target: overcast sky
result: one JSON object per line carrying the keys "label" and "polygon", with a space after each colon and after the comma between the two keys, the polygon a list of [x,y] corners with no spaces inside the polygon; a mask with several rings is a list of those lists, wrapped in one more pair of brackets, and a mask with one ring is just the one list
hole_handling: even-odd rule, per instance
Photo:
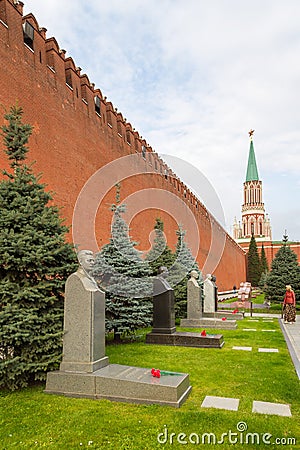
{"label": "overcast sky", "polygon": [[300,177],[300,0],[253,0],[249,2],[237,0],[55,0],[44,2],[37,0],[25,0],[24,13],[34,13],[40,27],[48,28],[47,37],[55,36],[59,44],[91,80],[158,153],[174,155],[191,163],[206,176],[214,188],[224,209],[226,229],[231,233],[234,217],[241,218],[241,208],[249,147],[248,130],[254,129],[254,146],[260,178],[263,182],[263,199],[271,220],[274,240],[281,240],[286,228],[291,240],[300,240],[300,208],[299,201]]}

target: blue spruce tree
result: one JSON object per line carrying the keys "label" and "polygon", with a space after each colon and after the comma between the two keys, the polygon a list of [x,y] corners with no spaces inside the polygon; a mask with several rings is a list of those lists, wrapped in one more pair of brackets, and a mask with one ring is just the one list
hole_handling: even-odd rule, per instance
{"label": "blue spruce tree", "polygon": [[58,209],[47,204],[53,200],[51,194],[45,191],[45,185],[40,183],[30,167],[24,163],[28,150],[27,144],[32,131],[32,126],[22,123],[22,108],[15,105],[5,117],[7,124],[1,127],[7,154],[10,163],[11,171],[2,170],[4,178],[0,183],[0,388],[17,389],[37,380],[44,380],[47,372],[58,368],[61,357],[63,326],[63,295],[65,281],[68,275],[74,271],[77,265],[75,253],[71,245],[65,242],[66,227],[62,225]]}
{"label": "blue spruce tree", "polygon": [[149,298],[152,293],[152,283],[150,277],[150,269],[148,263],[142,259],[140,253],[135,247],[138,244],[130,239],[128,227],[122,216],[125,211],[125,205],[120,205],[120,186],[117,184],[117,202],[110,207],[114,214],[110,242],[102,247],[102,248],[95,258],[95,265],[93,270],[93,274],[99,285],[106,293],[106,327],[107,331],[113,331],[116,340],[120,340],[122,336],[127,336],[133,334],[138,329],[150,325],[152,317],[152,304]]}

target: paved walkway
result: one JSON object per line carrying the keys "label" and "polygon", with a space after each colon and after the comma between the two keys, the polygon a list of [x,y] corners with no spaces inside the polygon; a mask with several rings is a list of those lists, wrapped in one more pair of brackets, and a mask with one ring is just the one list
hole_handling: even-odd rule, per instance
{"label": "paved walkway", "polygon": [[299,379],[300,379],[300,317],[298,314],[296,324],[284,324],[283,319],[278,319],[282,330],[293,362],[295,367],[295,369]]}

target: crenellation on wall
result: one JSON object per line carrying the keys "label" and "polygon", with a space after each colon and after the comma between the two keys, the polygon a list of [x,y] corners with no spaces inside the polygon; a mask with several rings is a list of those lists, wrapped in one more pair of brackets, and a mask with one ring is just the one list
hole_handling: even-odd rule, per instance
{"label": "crenellation on wall", "polygon": [[95,115],[94,89],[90,82],[89,77],[85,74],[80,74],[81,69],[80,67],[76,67],[75,72],[76,70],[76,75],[79,77],[80,87],[79,89],[76,85],[76,90],[80,89],[79,92],[78,97],[80,97],[80,100],[84,102],[86,104],[87,108],[87,114],[94,117]]}
{"label": "crenellation on wall", "polygon": [[4,0],[0,0],[0,24],[4,25],[7,29],[8,27],[7,22],[7,4]]}
{"label": "crenellation on wall", "polygon": [[[198,225],[201,243],[198,259],[201,267],[209,251],[212,232],[212,226],[217,227],[217,233],[222,236],[225,232],[212,221],[212,217],[201,202],[162,159],[124,116],[102,93],[74,61],[59,45],[54,37],[47,38],[46,28],[40,28],[33,14],[22,17],[21,9],[11,0],[0,0],[0,20],[7,25],[0,24],[0,38],[4,43],[0,48],[0,57],[4,62],[0,84],[0,102],[8,109],[17,99],[25,111],[25,119],[34,126],[30,143],[31,157],[37,161],[37,169],[43,173],[43,179],[52,191],[57,192],[55,199],[59,206],[63,206],[67,225],[71,224],[74,205],[83,185],[97,170],[121,156],[132,154],[138,154],[137,164],[141,171],[140,175],[122,183],[123,194],[125,198],[132,193],[142,189],[153,188],[166,190],[176,195],[192,210]],[[226,254],[222,266],[223,273],[227,274],[233,252],[240,265],[245,253],[226,235]],[[98,224],[99,242],[103,243],[107,241],[110,228],[107,201],[101,210]],[[152,211],[145,213],[150,220],[138,219],[134,231],[137,235],[137,240],[144,242],[148,225],[152,231],[152,219],[157,212]],[[176,239],[174,219],[164,213],[165,231],[171,247],[175,247]],[[30,50],[24,46],[23,25],[27,20],[34,29],[34,47]],[[114,199],[112,194],[107,200],[112,203]],[[66,74],[71,86],[66,85]]]}
{"label": "crenellation on wall", "polygon": [[15,6],[19,13],[23,15],[23,11],[24,3],[22,1],[18,0],[13,0],[13,2]]}

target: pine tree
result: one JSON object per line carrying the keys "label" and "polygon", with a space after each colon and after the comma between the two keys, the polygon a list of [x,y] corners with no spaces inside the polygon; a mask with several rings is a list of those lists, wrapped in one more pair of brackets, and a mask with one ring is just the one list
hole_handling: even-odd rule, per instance
{"label": "pine tree", "polygon": [[154,228],[155,236],[153,245],[151,249],[146,256],[146,261],[148,261],[152,271],[152,275],[155,276],[157,275],[159,267],[164,266],[170,269],[174,262],[175,257],[171,250],[167,245],[164,233],[164,224],[161,218],[156,218],[156,222]]}
{"label": "pine tree", "polygon": [[261,269],[259,256],[256,242],[253,233],[250,242],[249,249],[247,257],[247,278],[248,282],[250,282],[252,286],[257,287],[259,283],[261,275]]}
{"label": "pine tree", "polygon": [[7,154],[12,171],[2,170],[3,179],[0,183],[0,388],[14,389],[25,386],[35,380],[44,380],[48,371],[57,369],[61,358],[63,325],[63,298],[64,284],[67,277],[76,267],[76,255],[71,245],[65,242],[65,235],[68,230],[62,224],[57,207],[47,205],[53,200],[51,194],[45,191],[45,187],[34,174],[31,167],[24,164],[28,150],[27,144],[32,131],[32,126],[22,123],[23,109],[15,105],[5,117],[7,124],[1,127]]}
{"label": "pine tree", "polygon": [[185,241],[185,232],[180,225],[176,232],[177,236],[177,242],[175,256],[176,260],[170,269],[170,272],[168,280],[170,284],[174,289],[175,303],[175,311],[176,317],[182,318],[186,317],[187,307],[187,284],[191,270],[195,270],[198,272],[199,276],[198,280],[199,284],[203,283],[202,275],[197,263],[192,254],[190,249]]}
{"label": "pine tree", "polygon": [[300,299],[300,266],[299,266],[296,253],[289,247],[286,234],[283,239],[283,243],[273,259],[270,272],[267,275],[265,283],[265,288],[266,298],[271,302],[282,302],[285,292],[285,285],[291,285],[296,294],[296,301]]}
{"label": "pine tree", "polygon": [[150,278],[150,268],[147,262],[142,259],[139,251],[134,248],[138,244],[131,240],[128,234],[128,227],[122,216],[126,206],[119,204],[119,185],[117,185],[117,199],[116,204],[111,206],[111,209],[114,213],[110,242],[102,247],[100,251],[96,256],[93,274],[100,286],[106,293],[106,327],[107,331],[114,331],[114,338],[119,341],[122,335],[126,336],[132,334],[138,329],[150,325],[152,317],[152,304],[149,298],[152,294],[152,281]]}

